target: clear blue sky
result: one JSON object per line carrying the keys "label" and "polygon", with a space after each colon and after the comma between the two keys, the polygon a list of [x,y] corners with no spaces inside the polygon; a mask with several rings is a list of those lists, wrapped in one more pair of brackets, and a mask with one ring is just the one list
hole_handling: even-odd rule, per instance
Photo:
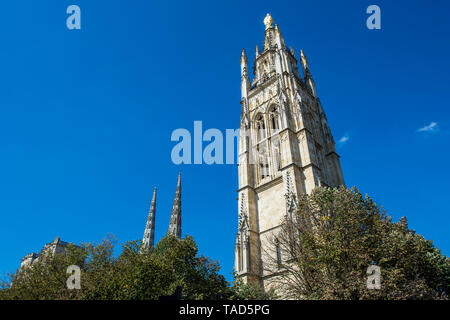
{"label": "clear blue sky", "polygon": [[[153,188],[158,187],[156,234],[158,239],[166,233],[178,172],[182,172],[182,202],[183,234],[194,235],[201,253],[219,260],[228,279],[234,263],[234,244],[237,225],[237,165],[174,165],[171,161],[171,132],[178,128],[192,129],[194,120],[203,120],[203,128],[238,128],[240,113],[240,52],[245,47],[252,64],[255,45],[262,46],[264,30],[263,19],[268,11],[279,25],[287,44],[293,46],[297,53],[302,48],[308,57],[322,103],[338,146],[347,186],[355,185],[385,207],[396,220],[406,214],[412,228],[435,242],[445,254],[450,255],[449,173],[450,139],[449,100],[450,84],[449,1],[178,1],[52,1],[1,1],[0,10],[1,49],[0,61],[0,276],[16,270],[25,254],[37,251],[57,236],[69,242],[99,241],[109,233],[116,234],[120,243],[142,237]],[[82,15],[82,31],[69,31],[66,27],[66,7],[71,4],[80,5]],[[382,30],[372,31],[366,28],[366,7],[372,4],[381,6]]]}

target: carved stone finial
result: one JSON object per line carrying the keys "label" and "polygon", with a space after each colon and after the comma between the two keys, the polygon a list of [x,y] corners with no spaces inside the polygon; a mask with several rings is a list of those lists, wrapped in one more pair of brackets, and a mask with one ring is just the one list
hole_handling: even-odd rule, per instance
{"label": "carved stone finial", "polygon": [[297,209],[297,199],[294,187],[289,171],[287,171],[285,175],[285,189],[286,209],[286,213],[290,219],[293,217]]}
{"label": "carved stone finial", "polygon": [[248,216],[245,198],[245,194],[243,193],[241,193],[241,197],[240,202],[241,200],[240,206],[240,210],[238,214],[239,218],[238,225],[238,232],[246,231],[247,230],[249,225],[248,222]]}
{"label": "carved stone finial", "polygon": [[306,69],[309,69],[309,66],[308,61],[302,49],[300,52],[301,60],[301,61],[303,65]]}
{"label": "carved stone finial", "polygon": [[266,30],[272,27],[273,20],[270,14],[268,12],[264,20],[264,23],[266,27]]}

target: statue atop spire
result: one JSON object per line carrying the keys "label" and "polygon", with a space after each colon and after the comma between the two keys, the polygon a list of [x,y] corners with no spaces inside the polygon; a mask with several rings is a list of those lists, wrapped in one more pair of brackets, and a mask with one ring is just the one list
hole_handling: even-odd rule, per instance
{"label": "statue atop spire", "polygon": [[264,22],[266,29],[266,30],[272,27],[273,20],[270,14],[268,12],[264,20]]}
{"label": "statue atop spire", "polygon": [[170,234],[177,237],[177,238],[181,239],[181,173],[179,173],[177,185],[173,204],[170,221],[168,232],[168,234]]}
{"label": "statue atop spire", "polygon": [[155,224],[156,199],[156,188],[155,186],[152,199],[146,225],[142,242],[142,247],[145,248],[153,248],[154,244]]}

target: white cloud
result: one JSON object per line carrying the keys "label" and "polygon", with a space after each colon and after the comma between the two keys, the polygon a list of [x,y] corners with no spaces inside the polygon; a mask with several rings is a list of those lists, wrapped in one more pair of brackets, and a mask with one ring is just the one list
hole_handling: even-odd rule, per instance
{"label": "white cloud", "polygon": [[417,132],[438,132],[439,130],[438,126],[436,122],[431,122],[430,124],[418,129],[417,128]]}
{"label": "white cloud", "polygon": [[345,144],[350,138],[348,134],[346,134],[338,140],[338,144],[341,145]]}

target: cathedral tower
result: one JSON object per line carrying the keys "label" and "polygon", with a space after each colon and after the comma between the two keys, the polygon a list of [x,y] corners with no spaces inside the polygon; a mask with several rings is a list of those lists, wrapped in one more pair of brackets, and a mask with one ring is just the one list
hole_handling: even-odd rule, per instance
{"label": "cathedral tower", "polygon": [[[334,186],[345,185],[339,159],[327,120],[316,91],[315,85],[306,56],[300,50],[300,60],[303,78],[299,74],[298,63],[293,48],[287,49],[281,32],[277,24],[273,25],[272,17],[268,14],[264,20],[265,27],[264,42],[260,53],[257,46],[253,70],[254,77],[251,82],[248,73],[248,59],[244,49],[241,54],[241,103],[242,109],[240,126],[238,174],[239,178],[238,201],[239,220],[235,251],[235,268],[237,273],[244,281],[267,287],[273,274],[266,271],[264,253],[269,245],[273,245],[267,239],[276,233],[284,216],[291,215],[295,212],[299,195],[311,192],[316,186]],[[278,247],[272,251],[280,255],[277,259],[282,259]]]}

